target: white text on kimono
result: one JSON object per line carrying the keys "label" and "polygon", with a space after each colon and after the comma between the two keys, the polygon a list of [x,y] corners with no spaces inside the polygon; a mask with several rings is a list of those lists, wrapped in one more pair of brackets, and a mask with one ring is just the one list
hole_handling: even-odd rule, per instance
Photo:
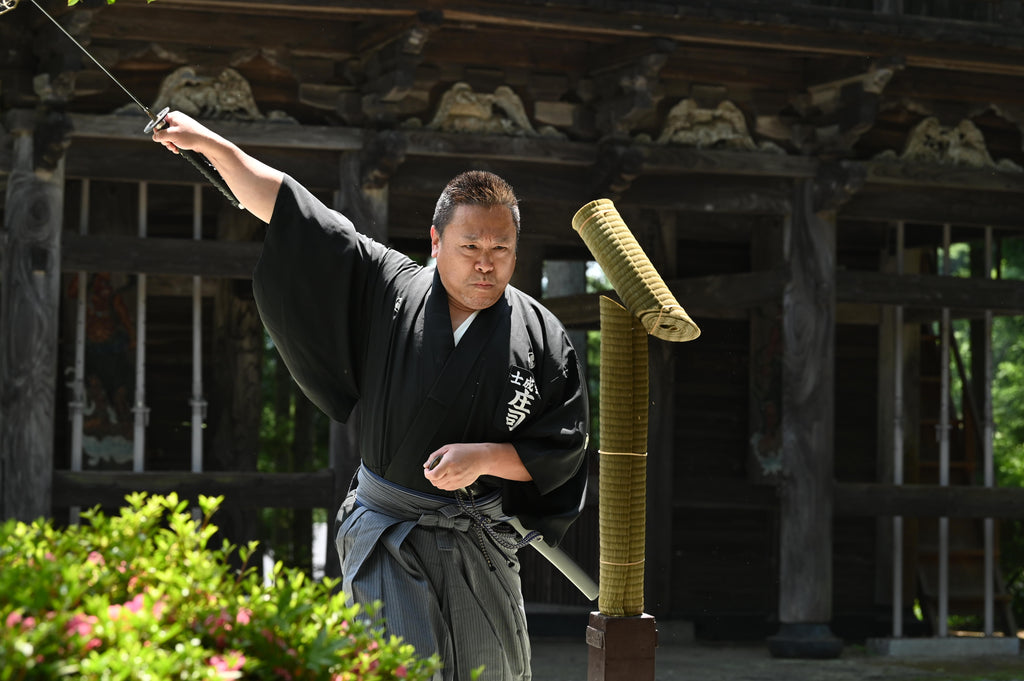
{"label": "white text on kimono", "polygon": [[515,429],[519,425],[529,416],[532,403],[537,395],[536,379],[528,372],[514,367],[509,376],[510,383],[514,386],[514,395],[508,403],[509,408],[506,417],[506,424],[510,431]]}
{"label": "white text on kimono", "polygon": [[523,422],[530,412],[530,407],[535,397],[533,392],[525,390],[516,390],[513,398],[509,403],[509,409],[506,418],[506,423],[510,431],[514,429]]}

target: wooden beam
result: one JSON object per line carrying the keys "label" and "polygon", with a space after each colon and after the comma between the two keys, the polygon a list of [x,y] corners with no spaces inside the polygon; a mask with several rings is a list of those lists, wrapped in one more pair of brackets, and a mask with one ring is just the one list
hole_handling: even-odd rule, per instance
{"label": "wooden beam", "polygon": [[[865,271],[839,270],[837,274],[837,300],[843,303],[847,312],[845,322],[856,323],[849,315],[860,306],[901,304],[907,307],[928,310],[937,310],[944,306],[952,307],[956,318],[976,317],[987,309],[1002,315],[1024,315],[1024,280],[991,280],[909,274],[899,275]],[[734,318],[736,312],[781,299],[783,272],[779,270],[745,273],[672,280],[666,283],[680,303],[692,315],[713,318]],[[544,303],[565,325],[573,327],[588,327],[596,325],[598,320],[598,299],[602,292],[544,299]],[[867,323],[877,323],[877,315],[861,316]]]}
{"label": "wooden beam", "polygon": [[[466,24],[483,31],[494,27],[572,35],[587,34],[597,37],[667,38],[683,44],[714,44],[867,57],[904,54],[908,65],[1024,76],[1019,39],[1014,27],[994,23],[937,21],[932,18],[882,16],[869,12],[819,7],[802,3],[766,8],[761,2],[736,3],[729,6],[711,5],[700,0],[686,0],[669,3],[638,3],[623,0],[602,3],[600,12],[582,10],[574,3],[549,2],[542,5],[512,3],[445,2],[443,13],[447,24]],[[423,7],[421,2],[401,0],[384,4],[366,0],[320,0],[292,3],[275,0],[162,0],[163,7],[200,9],[217,14],[251,12],[338,18],[347,15],[363,20],[376,16],[408,17]]]}
{"label": "wooden beam", "polygon": [[[942,184],[926,187],[918,186],[902,186],[888,185],[883,188],[877,186],[866,188],[852,197],[840,210],[840,218],[845,219],[859,219],[892,222],[898,220],[939,225],[947,223],[963,226],[1012,228],[1019,230],[1022,226],[1021,215],[1024,215],[1024,194],[1003,191],[996,200],[985,192],[975,190],[943,188]],[[995,183],[1001,186],[1005,183],[1000,177]]]}
{"label": "wooden beam", "polygon": [[[729,314],[730,309],[744,311],[752,306],[781,301],[785,275],[782,270],[766,270],[757,272],[678,279],[665,282],[676,299],[691,316],[735,318],[736,314]],[[595,326],[599,320],[599,299],[603,294],[615,298],[613,291],[544,298],[543,304],[551,311],[568,327],[584,327]]]}
{"label": "wooden beam", "polygon": [[947,486],[912,484],[900,485],[873,483],[853,483],[835,482],[835,514],[848,517],[863,516],[871,517],[900,516],[912,517],[991,518],[1024,518],[1024,489],[1003,487],[986,488],[979,486]]}
{"label": "wooden beam", "polygon": [[[835,481],[834,486],[834,514],[838,517],[887,517],[898,515],[907,517],[994,518],[1024,518],[1024,489],[1007,487],[951,486],[912,484],[900,485]],[[686,479],[678,484],[674,496],[674,509],[756,510],[776,513],[779,504],[777,488],[773,485],[753,484],[745,480],[721,478]]]}
{"label": "wooden beam", "polygon": [[1024,193],[1024,173],[1005,172],[994,168],[975,168],[893,161],[867,161],[862,163],[866,171],[866,184],[871,185],[894,185],[904,187],[923,187],[982,191]]}
{"label": "wooden beam", "polygon": [[172,472],[156,472],[98,471],[76,472],[56,469],[53,473],[53,503],[57,506],[77,506],[88,508],[98,505],[106,507],[122,507],[126,495],[135,492],[144,492],[164,495],[173,492],[186,499],[196,499],[199,495],[222,496],[236,508],[256,509],[261,508],[329,508],[333,505],[334,473],[330,469],[312,473]]}
{"label": "wooden beam", "polygon": [[152,274],[185,275],[218,278],[249,279],[262,250],[262,242],[249,242],[154,238],[113,235],[82,235],[72,232],[63,232],[61,270],[66,271],[98,271],[143,272]]}
{"label": "wooden beam", "polygon": [[357,37],[355,25],[344,17],[319,17],[315,30],[311,30],[308,18],[291,14],[266,17],[238,8],[230,13],[231,30],[226,30],[223,21],[212,19],[207,8],[186,9],[159,2],[151,6],[126,4],[115,11],[97,11],[88,27],[92,41],[124,41],[157,42],[166,48],[176,49],[181,45],[207,45],[236,50],[261,50],[272,46],[277,49],[287,49],[291,54],[323,56],[342,61],[352,57]]}
{"label": "wooden beam", "polygon": [[[96,181],[134,182],[143,181],[172,184],[193,184],[206,181],[189,163],[151,142],[148,137],[132,133],[130,138],[73,136],[73,142],[67,154],[67,177],[72,178],[89,178]],[[336,186],[338,178],[337,169],[337,151],[297,147],[289,149],[282,147],[258,148],[249,145],[246,150],[262,161],[292,176],[310,189],[322,189]]]}
{"label": "wooden beam", "polygon": [[[299,149],[311,149],[321,151],[346,151],[360,149],[363,145],[364,133],[362,129],[337,126],[296,125],[287,123],[262,121],[244,122],[235,121],[203,120],[203,124],[242,147],[257,147]],[[71,114],[73,140],[84,138],[130,141],[153,144],[149,136],[142,131],[149,120],[140,115],[113,115]]]}
{"label": "wooden beam", "polygon": [[[925,222],[980,224],[992,214],[1011,227],[1019,227],[1019,196],[1024,195],[1024,175],[991,169],[978,169],[886,161],[846,161],[842,165],[851,168],[863,167],[867,189],[852,199],[841,215],[844,219],[892,220],[900,217]],[[598,145],[548,137],[473,135],[416,130],[391,133],[405,138],[407,155],[522,163],[536,162],[555,167],[595,168],[599,157]],[[167,160],[146,152],[155,147],[142,131],[146,121],[142,116],[75,114],[71,116],[73,145],[69,152],[69,176],[79,176],[88,171],[100,177],[113,173],[129,178],[157,181],[169,171],[146,170]],[[710,150],[635,143],[629,149],[643,155],[642,180],[662,175],[677,183],[676,175],[778,178],[810,178],[818,174],[818,159],[796,155]],[[297,125],[267,122],[206,121],[207,126],[260,158],[273,158],[275,149],[290,152],[279,156],[283,164],[300,149],[310,154],[294,164],[300,173],[302,166],[314,164],[319,172],[328,166],[326,159],[316,166],[316,157],[328,154],[333,164],[336,153],[362,149],[370,132],[350,127]],[[962,215],[943,213],[949,198],[957,198]],[[990,202],[981,192],[1006,193],[997,206],[985,208]],[[945,194],[940,202],[929,189],[960,190],[963,196]],[[5,145],[0,145],[0,173],[11,165],[4,155]],[[1017,212],[1002,209],[1003,201],[1011,201]],[[144,160],[132,161],[131,154],[144,154]],[[971,217],[978,207],[983,209],[979,217]],[[176,172],[174,177],[187,177],[188,173]],[[631,192],[626,200],[637,200]],[[119,172],[110,168],[124,166]]]}
{"label": "wooden beam", "polygon": [[744,152],[690,148],[684,147],[651,144],[647,145],[635,145],[645,150],[644,171],[650,173],[690,173],[699,174],[755,176],[785,178],[810,178],[816,175],[819,162],[816,158],[805,156],[759,152]]}
{"label": "wooden beam", "polygon": [[845,302],[858,303],[900,304],[910,307],[937,309],[945,306],[962,310],[973,310],[979,312],[989,309],[1011,314],[1024,314],[1024,280],[997,280],[914,274],[896,274],[849,270],[838,270],[837,275],[837,298]]}

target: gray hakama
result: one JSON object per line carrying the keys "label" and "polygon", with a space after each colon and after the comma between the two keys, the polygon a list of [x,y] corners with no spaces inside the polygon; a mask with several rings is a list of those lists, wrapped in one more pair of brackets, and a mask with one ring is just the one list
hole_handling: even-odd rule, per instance
{"label": "gray hakama", "polygon": [[[446,663],[436,679],[469,681],[471,670],[485,665],[482,681],[528,681],[531,677],[529,644],[519,576],[519,562],[515,553],[491,541],[451,498],[428,495],[394,485],[361,467],[354,499],[348,499],[336,542],[342,562],[344,592],[357,603],[380,601],[386,630],[412,644],[421,657],[437,652]],[[502,517],[500,494],[496,491],[472,502],[474,511],[499,523]]]}

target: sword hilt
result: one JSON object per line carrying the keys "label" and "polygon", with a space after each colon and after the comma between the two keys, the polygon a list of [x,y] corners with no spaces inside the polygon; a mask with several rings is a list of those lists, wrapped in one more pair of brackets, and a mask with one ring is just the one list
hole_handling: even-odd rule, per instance
{"label": "sword hilt", "polygon": [[[190,163],[216,188],[225,196],[231,204],[237,208],[242,209],[243,207],[214,166],[203,154],[189,150],[178,149],[179,155]],[[150,134],[155,130],[161,130],[167,127],[165,119],[171,108],[166,106],[160,113],[154,116],[147,108],[146,112],[152,120],[145,126],[145,133]]]}
{"label": "sword hilt", "polygon": [[0,0],[0,14],[3,14],[17,7],[19,0]]}

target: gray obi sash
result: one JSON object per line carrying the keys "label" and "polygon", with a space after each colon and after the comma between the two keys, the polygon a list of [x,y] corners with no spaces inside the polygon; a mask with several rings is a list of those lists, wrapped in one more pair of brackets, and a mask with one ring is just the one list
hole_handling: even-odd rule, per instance
{"label": "gray obi sash", "polygon": [[[361,465],[358,474],[358,483],[355,493],[354,506],[364,506],[374,511],[399,520],[414,520],[419,526],[453,529],[463,532],[470,530],[473,520],[455,499],[439,495],[432,495],[408,489],[388,481]],[[484,496],[473,499],[472,510],[496,522],[509,519],[503,514],[500,490],[495,489]]]}

